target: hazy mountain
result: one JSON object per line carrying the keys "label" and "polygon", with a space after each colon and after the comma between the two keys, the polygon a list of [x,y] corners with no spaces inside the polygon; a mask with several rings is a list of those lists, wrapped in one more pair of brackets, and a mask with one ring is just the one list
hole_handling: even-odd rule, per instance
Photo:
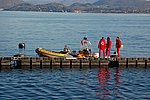
{"label": "hazy mountain", "polygon": [[66,11],[67,10],[67,6],[64,5],[60,3],[54,3],[42,4],[34,5],[30,3],[23,3],[19,4],[10,8],[4,10],[15,11],[32,11],[47,12],[59,12]]}
{"label": "hazy mountain", "polygon": [[19,0],[0,0],[0,9],[8,8],[13,6],[24,2],[25,1]]}
{"label": "hazy mountain", "polygon": [[83,3],[81,4],[88,3],[93,3],[99,0],[25,0],[23,1],[28,2],[34,4],[44,4],[54,2],[61,3],[66,5],[70,5],[74,3]]}
{"label": "hazy mountain", "polygon": [[61,12],[67,9],[68,8],[64,5],[60,3],[47,3],[49,4],[44,4],[36,5],[36,6],[39,10],[40,11],[49,12],[53,11],[54,12]]}
{"label": "hazy mountain", "polygon": [[[38,5],[27,3],[23,3],[10,8],[11,9],[6,9],[4,10],[17,11],[35,11],[52,12],[75,12],[98,13],[150,13],[150,1],[142,0],[100,0],[93,3],[74,3],[68,6],[61,3],[56,3],[52,2],[47,4],[36,4]],[[64,2],[67,0],[63,0]],[[77,1],[79,0],[75,0]]]}
{"label": "hazy mountain", "polygon": [[74,3],[79,3],[83,4],[88,3],[93,3],[99,0],[62,0],[61,3],[68,5],[70,5]]}
{"label": "hazy mountain", "polygon": [[23,0],[23,1],[34,4],[45,4],[53,2],[59,2],[61,0]]}
{"label": "hazy mountain", "polygon": [[144,7],[150,7],[150,2],[145,0],[100,0],[96,2],[95,1],[94,5],[104,5],[102,6],[106,5],[104,6],[118,7],[128,7],[130,8],[133,7],[131,8],[136,7],[141,7],[139,8]]}

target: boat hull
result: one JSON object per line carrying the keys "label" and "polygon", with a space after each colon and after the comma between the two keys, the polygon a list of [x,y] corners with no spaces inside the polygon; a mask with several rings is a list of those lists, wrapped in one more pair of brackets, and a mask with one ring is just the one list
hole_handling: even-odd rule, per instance
{"label": "boat hull", "polygon": [[55,58],[63,58],[67,57],[67,53],[63,52],[61,52],[49,51],[41,48],[37,48],[35,51],[38,55],[42,57]]}

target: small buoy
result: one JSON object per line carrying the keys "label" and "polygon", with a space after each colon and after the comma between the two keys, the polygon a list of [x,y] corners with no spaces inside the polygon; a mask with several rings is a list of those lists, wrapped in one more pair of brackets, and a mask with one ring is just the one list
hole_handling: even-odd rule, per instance
{"label": "small buoy", "polygon": [[25,50],[25,43],[19,43],[18,47],[20,48],[18,49],[23,49],[24,48]]}
{"label": "small buoy", "polygon": [[99,53],[94,53],[94,58],[99,58]]}
{"label": "small buoy", "polygon": [[123,45],[121,45],[121,48],[123,48]]}

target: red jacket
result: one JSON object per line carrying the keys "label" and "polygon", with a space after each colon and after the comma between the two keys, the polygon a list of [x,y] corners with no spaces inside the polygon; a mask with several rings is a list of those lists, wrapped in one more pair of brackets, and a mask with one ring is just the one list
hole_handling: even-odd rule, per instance
{"label": "red jacket", "polygon": [[107,49],[111,49],[112,45],[112,41],[111,40],[107,40],[107,44],[106,47]]}
{"label": "red jacket", "polygon": [[99,41],[98,48],[104,50],[106,48],[106,44],[105,39],[102,39]]}
{"label": "red jacket", "polygon": [[120,39],[117,39],[116,42],[116,48],[121,48],[122,43]]}

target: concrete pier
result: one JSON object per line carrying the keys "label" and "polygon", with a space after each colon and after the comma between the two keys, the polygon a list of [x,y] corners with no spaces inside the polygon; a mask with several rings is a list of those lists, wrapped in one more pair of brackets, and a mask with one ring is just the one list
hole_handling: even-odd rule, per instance
{"label": "concrete pier", "polygon": [[47,68],[51,69],[56,68],[88,68],[92,68],[97,67],[97,68],[106,66],[113,67],[124,67],[128,68],[133,67],[150,68],[150,58],[126,58],[104,59],[99,59],[101,58],[96,59],[92,58],[82,59],[61,59],[63,58],[52,59],[45,57],[12,57],[1,57],[0,60],[0,70],[5,69],[10,69],[14,68],[23,69],[35,69],[40,68],[38,69]]}

